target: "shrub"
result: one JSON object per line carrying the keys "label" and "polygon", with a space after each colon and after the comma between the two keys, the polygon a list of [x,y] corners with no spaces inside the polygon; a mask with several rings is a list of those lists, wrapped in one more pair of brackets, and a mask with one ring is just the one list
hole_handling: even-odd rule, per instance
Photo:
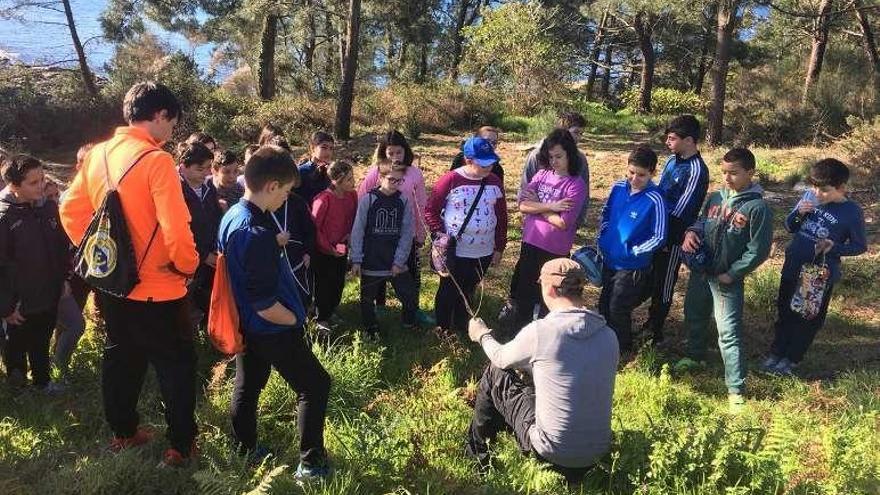
{"label": "shrub", "polygon": [[865,120],[855,117],[849,117],[846,122],[852,129],[837,142],[835,148],[848,157],[850,165],[870,176],[874,176],[880,169],[880,117],[876,117],[872,120]]}
{"label": "shrub", "polygon": [[[651,103],[652,113],[659,115],[700,114],[704,112],[706,108],[706,102],[698,95],[691,92],[680,91],[672,88],[661,88],[653,89],[651,95]],[[627,109],[634,111],[638,108],[640,88],[634,87],[627,90],[621,95],[621,99]]]}

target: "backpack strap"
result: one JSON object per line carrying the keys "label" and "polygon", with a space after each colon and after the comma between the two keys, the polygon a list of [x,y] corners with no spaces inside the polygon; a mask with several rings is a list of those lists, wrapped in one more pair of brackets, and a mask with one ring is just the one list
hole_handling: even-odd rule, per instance
{"label": "backpack strap", "polygon": [[455,236],[457,240],[460,240],[463,234],[465,229],[472,217],[477,207],[486,186],[486,178],[483,178],[480,183],[480,187],[471,206],[464,219],[460,228]]}

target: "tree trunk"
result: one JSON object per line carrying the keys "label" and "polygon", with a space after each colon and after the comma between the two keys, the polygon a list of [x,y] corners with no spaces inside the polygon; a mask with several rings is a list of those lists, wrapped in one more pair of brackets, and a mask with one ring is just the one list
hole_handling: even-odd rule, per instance
{"label": "tree trunk", "polygon": [[337,108],[335,123],[336,136],[340,139],[346,140],[350,138],[351,117],[354,92],[354,86],[358,63],[361,0],[350,0],[346,49],[343,66],[342,77]]}
{"label": "tree trunk", "polygon": [[641,11],[636,14],[633,27],[637,35],[639,48],[642,55],[642,66],[640,88],[639,102],[637,110],[640,113],[651,113],[651,96],[653,85],[654,73],[656,58],[652,41],[653,29],[653,25],[657,17],[653,14],[647,14]]}
{"label": "tree trunk", "polygon": [[461,61],[464,38],[462,34],[462,29],[464,28],[467,16],[467,12],[470,5],[470,0],[459,0],[458,8],[456,14],[455,21],[453,25],[452,40],[452,47],[450,65],[448,77],[451,81],[456,81],[459,76],[459,66]]}
{"label": "tree trunk", "polygon": [[603,14],[597,29],[591,53],[591,62],[590,69],[585,90],[588,98],[592,96],[594,85],[598,70],[598,60],[604,36],[604,32],[608,16],[608,10],[606,9]]}
{"label": "tree trunk", "polygon": [[605,66],[603,75],[601,91],[604,96],[608,96],[610,92],[611,73],[613,65],[613,40],[609,40],[605,48],[604,60]]}
{"label": "tree trunk", "polygon": [[693,94],[701,95],[706,75],[709,68],[709,63],[710,59],[708,56],[712,41],[714,28],[717,26],[717,3],[712,3],[709,8],[709,17],[705,19],[703,30],[703,37],[701,45],[701,52],[699,62],[692,86]]}
{"label": "tree trunk", "polygon": [[[325,46],[324,51],[326,55],[324,70],[325,77],[328,81],[334,79],[334,69],[336,65],[335,54],[332,42],[328,42]],[[325,3],[324,20],[324,35],[328,40],[332,40],[334,31],[331,14],[327,5]]]}
{"label": "tree trunk", "polygon": [[416,77],[416,82],[422,84],[427,80],[428,66],[428,44],[429,43],[425,42],[420,45],[419,62],[418,69]]}
{"label": "tree trunk", "polygon": [[93,75],[88,65],[82,44],[78,35],[71,7],[69,0],[63,0],[63,5],[68,25],[72,40],[77,56],[84,87],[88,94],[95,98],[98,94],[98,92]]}
{"label": "tree trunk", "polygon": [[264,100],[270,100],[274,98],[275,94],[275,69],[274,64],[277,33],[277,15],[270,14],[265,17],[261,38],[261,44],[259,58],[258,78],[259,80],[259,95]]}
{"label": "tree trunk", "polygon": [[316,35],[315,12],[313,0],[305,0],[304,5],[306,12],[306,36],[303,47],[304,59],[304,66],[311,72],[314,68],[314,58],[316,47]]}
{"label": "tree trunk", "polygon": [[855,0],[854,4],[856,16],[861,29],[863,46],[867,56],[872,65],[873,73],[873,79],[875,90],[875,98],[880,97],[880,56],[878,52],[871,24],[866,11],[862,10],[862,5],[860,0]]}
{"label": "tree trunk", "polygon": [[726,93],[726,83],[730,58],[730,52],[733,39],[733,35],[739,20],[738,12],[740,5],[740,0],[721,0],[718,5],[717,22],[716,54],[712,70],[712,99],[708,118],[707,141],[709,145],[718,145],[722,143],[723,137],[723,126],[724,108]]}
{"label": "tree trunk", "polygon": [[803,105],[807,102],[811,89],[820,76],[828,41],[833,0],[821,0],[819,8],[818,16],[815,22],[811,45],[812,45],[801,101]]}

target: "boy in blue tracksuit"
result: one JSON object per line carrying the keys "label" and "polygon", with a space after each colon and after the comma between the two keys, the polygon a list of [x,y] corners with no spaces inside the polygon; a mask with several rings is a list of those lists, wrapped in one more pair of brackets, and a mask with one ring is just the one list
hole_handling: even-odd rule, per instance
{"label": "boy in blue tracksuit", "polygon": [[632,311],[642,302],[649,287],[652,260],[655,252],[664,246],[667,235],[667,219],[665,203],[660,190],[651,180],[656,170],[657,156],[648,146],[639,146],[630,155],[628,160],[627,179],[616,182],[603,209],[598,244],[604,259],[603,274],[603,285],[599,301],[599,310],[616,334],[622,351],[632,350]]}
{"label": "boy in blue tracksuit", "polygon": [[[809,181],[813,187],[806,193],[786,219],[785,227],[794,236],[786,251],[777,301],[778,316],[775,326],[775,337],[770,349],[770,354],[763,364],[764,369],[775,374],[792,375],[824,322],[834,285],[841,277],[840,256],[857,256],[867,251],[867,244],[864,217],[860,206],[846,196],[846,187],[850,173],[847,165],[835,159],[823,159],[811,166]],[[819,314],[815,318],[808,320],[791,310],[791,300],[797,288],[800,270],[803,265],[811,262],[823,253],[830,273],[829,281],[820,304]]]}
{"label": "boy in blue tracksuit", "polygon": [[222,219],[219,232],[218,248],[226,257],[228,274],[239,315],[246,349],[236,356],[236,371],[231,408],[233,432],[241,452],[259,457],[266,454],[266,449],[257,447],[257,408],[260,392],[266,384],[273,366],[298,394],[297,424],[300,440],[300,463],[296,474],[298,478],[326,477],[329,472],[324,445],[323,432],[331,379],[305,342],[303,331],[305,312],[299,297],[293,275],[288,268],[270,212],[281,207],[291,190],[294,178],[294,164],[288,152],[276,146],[263,146],[253,154],[245,170],[245,194],[241,201],[230,208]]}
{"label": "boy in blue tracksuit", "polygon": [[666,129],[666,145],[673,154],[665,163],[658,186],[663,195],[668,215],[668,233],[665,246],[656,252],[653,261],[653,286],[651,295],[652,301],[649,311],[649,317],[642,329],[651,332],[653,343],[659,343],[664,339],[663,328],[670,309],[673,294],[682,260],[681,247],[686,231],[696,220],[707,194],[709,179],[709,171],[699,152],[697,145],[700,134],[700,124],[693,115],[682,115],[671,120]]}

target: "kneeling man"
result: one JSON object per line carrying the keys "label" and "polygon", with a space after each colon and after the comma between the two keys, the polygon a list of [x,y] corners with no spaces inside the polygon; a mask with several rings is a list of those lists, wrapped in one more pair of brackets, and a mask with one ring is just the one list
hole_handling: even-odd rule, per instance
{"label": "kneeling man", "polygon": [[619,355],[618,343],[614,332],[600,315],[585,308],[582,293],[587,281],[585,273],[574,260],[559,258],[546,262],[540,272],[541,294],[549,312],[545,317],[528,325],[509,343],[501,345],[481,319],[471,319],[469,326],[470,339],[480,344],[491,361],[479,381],[474,414],[468,433],[467,452],[479,462],[482,469],[488,468],[490,456],[487,441],[492,441],[500,430],[508,429],[512,431],[521,450],[549,463],[570,482],[578,480],[609,449],[611,438],[611,414],[613,390]]}

